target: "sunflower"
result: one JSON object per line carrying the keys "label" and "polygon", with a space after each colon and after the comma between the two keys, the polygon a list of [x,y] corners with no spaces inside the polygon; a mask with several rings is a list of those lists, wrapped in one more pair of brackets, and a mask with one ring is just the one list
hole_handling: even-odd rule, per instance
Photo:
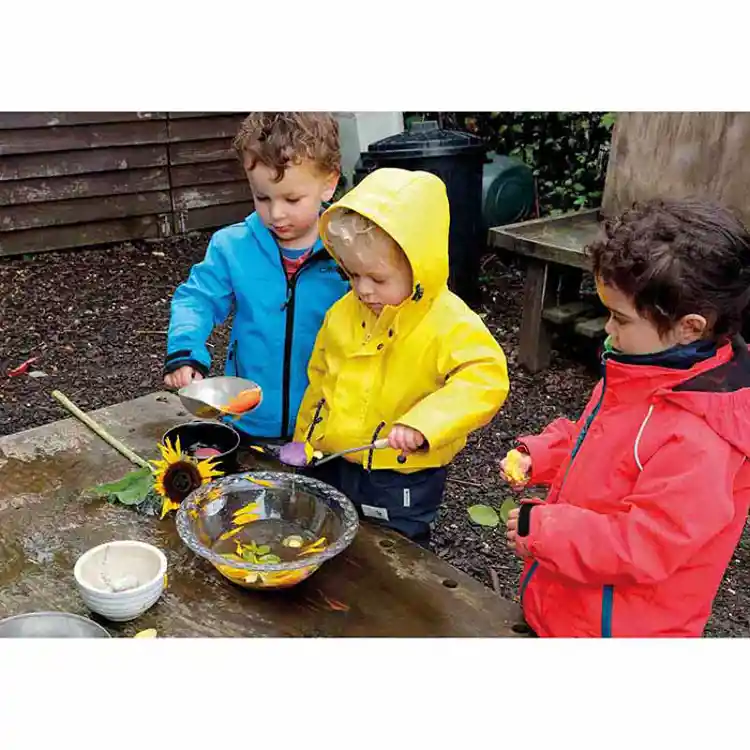
{"label": "sunflower", "polygon": [[179,437],[173,445],[167,440],[158,446],[162,456],[162,460],[152,462],[155,468],[154,477],[154,489],[163,499],[161,514],[161,518],[171,511],[176,510],[188,495],[204,483],[216,477],[222,476],[222,472],[216,468],[213,459],[208,459],[200,461],[190,457],[182,452]]}

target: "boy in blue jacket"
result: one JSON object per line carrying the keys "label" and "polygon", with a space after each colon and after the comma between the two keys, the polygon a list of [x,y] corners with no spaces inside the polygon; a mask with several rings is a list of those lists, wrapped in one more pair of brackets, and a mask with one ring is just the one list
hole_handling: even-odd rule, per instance
{"label": "boy in blue jacket", "polygon": [[176,289],[172,300],[164,381],[168,387],[179,388],[208,375],[212,359],[205,344],[214,327],[225,321],[233,307],[235,314],[224,374],[252,379],[262,387],[262,404],[233,425],[255,439],[291,439],[298,409],[308,383],[307,368],[317,334],[328,308],[350,288],[323,246],[318,234],[318,220],[322,205],[332,199],[341,172],[338,124],[330,113],[250,113],[233,143],[246,171],[256,210],[242,222],[220,229],[211,238],[204,260],[193,267],[187,280]]}

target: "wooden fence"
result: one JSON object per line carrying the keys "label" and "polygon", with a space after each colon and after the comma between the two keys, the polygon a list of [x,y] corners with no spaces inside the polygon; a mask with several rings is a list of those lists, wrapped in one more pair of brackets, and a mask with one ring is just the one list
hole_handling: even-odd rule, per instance
{"label": "wooden fence", "polygon": [[0,113],[0,257],[138,239],[164,237],[193,230],[213,228],[243,219],[252,209],[252,198],[240,165],[231,148],[231,141],[245,115],[234,113]]}

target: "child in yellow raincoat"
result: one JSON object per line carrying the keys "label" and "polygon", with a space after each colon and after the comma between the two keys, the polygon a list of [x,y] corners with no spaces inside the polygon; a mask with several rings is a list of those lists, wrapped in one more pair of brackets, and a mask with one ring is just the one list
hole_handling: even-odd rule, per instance
{"label": "child in yellow raincoat", "polygon": [[427,540],[444,493],[447,466],[465,445],[468,433],[488,423],[504,403],[509,389],[506,355],[479,317],[448,289],[449,204],[444,183],[431,173],[385,168],[372,173],[321,216],[320,231],[325,246],[349,278],[353,289],[330,308],[317,338],[308,369],[310,383],[303,398],[296,425],[295,440],[309,442],[313,449],[327,454],[370,443],[387,436],[389,448],[350,455],[311,470],[313,475],[344,492],[355,504],[362,515],[423,543]]}

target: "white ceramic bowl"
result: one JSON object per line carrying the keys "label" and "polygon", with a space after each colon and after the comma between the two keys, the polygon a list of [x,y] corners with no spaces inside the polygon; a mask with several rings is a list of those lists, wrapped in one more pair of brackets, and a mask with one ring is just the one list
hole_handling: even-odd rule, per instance
{"label": "white ceramic bowl", "polygon": [[167,567],[166,556],[157,548],[143,542],[129,540],[109,542],[90,549],[77,560],[74,570],[75,581],[82,598],[89,609],[113,622],[126,622],[137,618],[157,602],[164,590]]}

